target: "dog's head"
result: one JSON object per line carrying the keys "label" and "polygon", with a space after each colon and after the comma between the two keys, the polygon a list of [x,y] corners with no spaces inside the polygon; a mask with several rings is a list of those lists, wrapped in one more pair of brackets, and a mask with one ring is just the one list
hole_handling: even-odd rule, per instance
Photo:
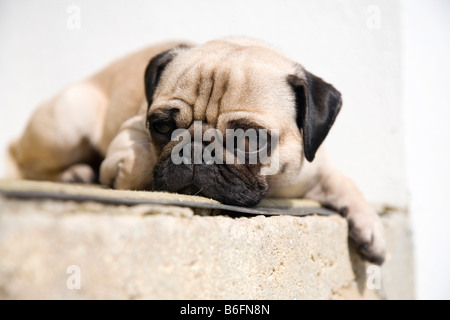
{"label": "dog's head", "polygon": [[215,199],[226,204],[249,206],[256,205],[268,191],[288,184],[298,176],[304,158],[312,162],[317,150],[327,135],[341,107],[341,95],[334,87],[320,79],[266,45],[253,40],[233,40],[212,41],[197,47],[181,46],[159,54],[150,61],[145,73],[145,85],[148,104],[147,122],[152,142],[159,158],[154,170],[152,185],[154,190],[158,190],[201,195]]}

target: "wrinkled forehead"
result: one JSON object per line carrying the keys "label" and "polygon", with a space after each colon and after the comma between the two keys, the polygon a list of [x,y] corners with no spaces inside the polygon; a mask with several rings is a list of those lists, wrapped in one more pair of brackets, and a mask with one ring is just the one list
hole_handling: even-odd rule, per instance
{"label": "wrinkled forehead", "polygon": [[259,111],[265,113],[271,109],[281,110],[284,106],[292,105],[292,92],[286,81],[288,75],[296,72],[294,63],[276,52],[266,48],[257,46],[245,46],[218,41],[209,43],[205,45],[181,51],[167,67],[162,75],[159,86],[155,93],[155,104],[159,105],[175,100],[180,100],[193,107],[193,116],[195,120],[206,120],[211,123],[222,113],[246,110]]}

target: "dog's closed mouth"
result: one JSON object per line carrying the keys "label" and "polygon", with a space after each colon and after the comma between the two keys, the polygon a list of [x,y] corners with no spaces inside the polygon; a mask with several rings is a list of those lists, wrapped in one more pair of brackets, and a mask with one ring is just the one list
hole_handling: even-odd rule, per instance
{"label": "dog's closed mouth", "polygon": [[195,185],[196,184],[191,184],[185,187],[184,187],[177,191],[177,193],[181,193],[182,194],[200,196],[205,196],[201,193],[203,188],[200,188]]}

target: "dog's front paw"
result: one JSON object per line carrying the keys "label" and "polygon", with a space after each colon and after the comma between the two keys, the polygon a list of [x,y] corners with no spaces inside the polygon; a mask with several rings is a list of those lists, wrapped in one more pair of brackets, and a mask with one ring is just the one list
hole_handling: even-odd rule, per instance
{"label": "dog's front paw", "polygon": [[132,167],[134,157],[131,151],[127,152],[119,152],[109,156],[105,158],[101,165],[100,170],[100,183],[107,186],[111,187],[115,189],[132,189],[127,178],[127,177],[131,176],[129,172]]}
{"label": "dog's front paw", "polygon": [[345,214],[349,224],[349,237],[354,241],[359,252],[370,262],[380,265],[384,262],[386,251],[386,245],[384,235],[382,222],[378,214],[370,208],[360,211],[353,211],[351,209]]}
{"label": "dog's front paw", "polygon": [[151,163],[148,159],[147,153],[142,145],[133,145],[128,150],[112,153],[107,156],[102,163],[100,169],[100,183],[115,189],[130,190],[148,190],[152,180],[153,172]]}
{"label": "dog's front paw", "polygon": [[153,168],[156,161],[156,155],[152,148],[149,133],[145,125],[146,121],[146,114],[140,114],[129,119],[122,124],[120,131],[113,139],[108,148],[105,158],[100,167],[100,183],[107,186],[117,189],[134,190],[145,190],[150,189],[153,173]]}

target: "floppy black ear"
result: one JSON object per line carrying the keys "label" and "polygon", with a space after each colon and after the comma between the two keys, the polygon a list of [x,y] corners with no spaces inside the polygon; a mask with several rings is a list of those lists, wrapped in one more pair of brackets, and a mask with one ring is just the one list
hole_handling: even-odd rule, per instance
{"label": "floppy black ear", "polygon": [[305,157],[310,162],[314,160],[315,154],[327,135],[339,112],[342,104],[341,94],[334,87],[315,75],[305,71],[305,79],[301,79],[296,75],[288,75],[288,81],[295,93],[296,101],[297,119],[296,117],[297,124],[303,135],[303,144]]}
{"label": "floppy black ear", "polygon": [[176,54],[176,49],[181,48],[188,48],[188,45],[181,45],[171,49],[163,52],[157,55],[151,59],[146,69],[144,78],[145,82],[145,90],[146,98],[148,102],[148,106],[150,107],[153,101],[153,96],[156,89],[161,76],[164,70],[169,63],[175,58]]}

